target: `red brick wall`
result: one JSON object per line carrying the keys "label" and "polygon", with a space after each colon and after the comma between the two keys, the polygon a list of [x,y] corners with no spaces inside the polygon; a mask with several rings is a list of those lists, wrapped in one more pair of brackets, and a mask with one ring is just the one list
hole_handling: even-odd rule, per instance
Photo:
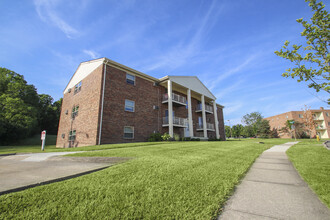
{"label": "red brick wall", "polygon": [[218,115],[217,113],[219,124],[219,132],[221,140],[226,140],[225,134],[224,119],[223,113],[223,109],[219,107],[217,107],[217,111]]}
{"label": "red brick wall", "polygon": [[[126,72],[108,65],[107,70],[104,105],[102,132],[101,144],[112,143],[147,141],[150,135],[155,131],[160,131],[162,123],[159,116],[160,114],[160,109],[153,109],[153,106],[160,106],[161,99],[159,86],[154,86],[154,82],[135,76],[135,85],[127,84],[126,79]],[[124,126],[134,126],[134,139],[124,139]],[[125,99],[135,101],[135,112],[129,112],[125,111]]]}
{"label": "red brick wall", "polygon": [[[136,76],[135,81],[135,85],[127,84],[126,79],[126,72],[116,67],[107,65],[105,85],[105,91],[101,138],[101,144],[131,142],[146,141],[153,132],[168,133],[168,127],[162,127],[165,111],[168,107],[167,103],[162,104],[162,97],[166,90],[163,86],[155,85],[152,81]],[[71,127],[71,113],[73,105],[79,105],[79,113],[73,122],[72,129],[77,131],[75,147],[98,144],[99,124],[101,108],[103,64],[92,73],[82,80],[82,88],[80,92],[74,95],[74,87],[70,93],[64,94],[62,109],[57,141],[57,147],[68,147],[69,143],[68,138]],[[198,100],[192,97],[192,112],[194,132],[195,137],[198,133],[203,135],[203,131],[196,132],[199,117],[203,116],[201,112],[196,112]],[[176,117],[188,118],[188,109],[184,106],[172,106]],[[219,129],[221,138],[224,138],[224,125],[222,108],[218,108]],[[124,138],[124,126],[134,126],[134,139],[128,139]],[[135,112],[130,112],[125,111],[125,99],[135,101]],[[174,127],[174,132],[184,138],[184,128],[180,128]],[[214,114],[206,114],[208,123],[214,123]],[[216,137],[215,131],[208,131],[208,137],[212,138]],[[177,94],[188,97],[184,94],[174,91]],[[153,106],[158,106],[158,109],[153,109]],[[68,115],[64,114],[68,109]],[[64,133],[64,138],[61,137]]]}
{"label": "red brick wall", "polygon": [[[69,133],[71,129],[71,122],[72,124],[72,130],[76,130],[76,140],[74,143],[74,147],[93,145],[97,144],[98,126],[98,120],[100,107],[101,83],[102,80],[103,64],[96,69],[82,81],[81,91],[75,94],[74,93],[74,87],[72,88],[70,93],[65,93],[63,98],[62,109],[60,117],[59,127],[58,131],[56,147],[69,147]],[[73,105],[79,105],[79,109],[78,114],[72,122],[71,118],[71,114]],[[64,135],[64,138],[61,136]]]}
{"label": "red brick wall", "polygon": [[[304,115],[304,112],[302,111],[292,111],[290,112],[289,112],[273,116],[264,119],[269,120],[271,129],[275,128],[278,131],[280,128],[285,127],[285,124],[287,120],[294,120],[302,123],[306,122],[304,118],[299,118],[299,114]],[[312,110],[312,112],[323,112],[324,119],[325,125],[326,126],[329,137],[330,137],[330,126],[328,126],[328,122],[330,122],[330,117],[325,116],[328,111],[330,116],[330,110]],[[291,138],[291,135],[286,133],[280,133],[279,131],[279,137],[282,138]],[[312,137],[313,137],[317,134],[314,132],[312,132]]]}

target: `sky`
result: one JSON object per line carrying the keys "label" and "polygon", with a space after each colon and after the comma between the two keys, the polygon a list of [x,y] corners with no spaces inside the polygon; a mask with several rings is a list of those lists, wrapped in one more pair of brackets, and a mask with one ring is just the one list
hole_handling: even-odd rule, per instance
{"label": "sky", "polygon": [[[0,67],[4,67],[23,75],[28,83],[35,85],[39,93],[50,94],[56,101],[63,96],[63,91],[80,63],[84,61],[105,57],[157,78],[169,75],[190,75],[197,76],[217,98],[217,103],[225,106],[224,111],[225,124],[239,124],[243,115],[256,111],[267,117],[293,110],[299,111],[306,105],[314,109],[321,107],[330,108],[323,100],[329,99],[325,92],[317,93],[304,82],[300,83],[293,79],[280,76],[286,69],[292,67],[291,63],[275,55],[274,51],[279,50],[286,40],[295,43],[303,43],[300,33],[304,28],[295,20],[299,18],[309,19],[312,15],[311,9],[304,0],[193,0],[168,0],[164,1],[148,0],[78,0],[47,0],[21,1],[1,0],[0,5]],[[326,10],[330,9],[330,4],[326,4]]]}

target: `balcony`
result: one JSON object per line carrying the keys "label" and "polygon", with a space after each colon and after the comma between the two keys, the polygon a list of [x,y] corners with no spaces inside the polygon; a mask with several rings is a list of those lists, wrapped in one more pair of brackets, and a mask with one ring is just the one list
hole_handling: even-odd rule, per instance
{"label": "balcony", "polygon": [[[210,123],[207,123],[207,127],[206,125],[208,131],[215,131],[215,127],[214,124]],[[197,124],[197,129],[195,130],[199,131],[203,130],[203,124]]]}
{"label": "balcony", "polygon": [[[186,106],[187,105],[186,102],[186,98],[180,95],[173,93],[172,94],[172,103],[174,104]],[[166,93],[167,94],[163,94],[163,99],[162,103],[168,103],[168,94]]]}
{"label": "balcony", "polygon": [[[213,107],[209,105],[205,105],[205,112],[208,113],[213,114]],[[202,104],[198,104],[197,107],[196,112],[202,112]]]}
{"label": "balcony", "polygon": [[[174,115],[173,120],[173,126],[176,127],[188,127],[187,122],[186,124],[187,120],[186,118],[175,117]],[[169,126],[169,118],[167,117],[163,117],[163,127],[165,127]]]}
{"label": "balcony", "polygon": [[324,121],[324,118],[322,113],[315,113],[311,116],[313,116],[313,120],[318,121]]}
{"label": "balcony", "polygon": [[326,128],[322,125],[318,125],[314,128],[316,128],[316,130],[326,130]]}

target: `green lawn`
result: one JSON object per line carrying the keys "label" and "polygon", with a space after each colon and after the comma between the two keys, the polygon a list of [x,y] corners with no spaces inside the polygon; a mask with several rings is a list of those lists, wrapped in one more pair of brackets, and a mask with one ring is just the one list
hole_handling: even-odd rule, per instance
{"label": "green lawn", "polygon": [[258,144],[256,139],[251,140],[219,142],[173,142],[154,145],[139,146],[121,145],[123,148],[81,153],[77,156],[129,157],[134,159],[127,162],[90,174],[61,182],[33,188],[23,191],[0,196],[0,219],[92,219],[208,219],[216,217],[223,204],[232,192],[234,187],[259,155],[266,149],[276,144],[284,143],[288,141],[277,139],[261,140],[266,144]]}
{"label": "green lawn", "polygon": [[295,145],[288,150],[287,154],[293,163],[295,167],[303,178],[325,204],[330,208],[330,151],[323,147],[322,142],[316,142],[316,140],[308,141],[310,140],[303,140],[305,141],[298,140],[301,141],[299,144]]}
{"label": "green lawn", "polygon": [[162,144],[167,142],[140,142],[136,143],[116,144],[106,145],[90,146],[75,148],[56,148],[55,143],[56,145],[56,135],[47,135],[45,147],[44,151],[41,150],[41,144],[40,135],[36,135],[36,136],[23,140],[8,146],[0,146],[0,156],[1,154],[24,153],[38,153],[47,152],[70,151],[89,151],[109,149],[119,148],[136,147],[149,145]]}

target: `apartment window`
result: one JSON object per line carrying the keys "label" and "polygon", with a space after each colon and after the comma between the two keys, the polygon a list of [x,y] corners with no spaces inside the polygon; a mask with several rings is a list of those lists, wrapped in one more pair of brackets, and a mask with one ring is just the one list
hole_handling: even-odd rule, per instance
{"label": "apartment window", "polygon": [[130,126],[125,126],[124,129],[124,138],[127,139],[133,139],[134,137],[134,127]]}
{"label": "apartment window", "polygon": [[127,84],[135,85],[135,76],[127,73],[126,76],[126,80]]}
{"label": "apartment window", "polygon": [[303,115],[301,114],[299,114],[299,118],[303,118]]}
{"label": "apartment window", "polygon": [[81,89],[82,82],[80,81],[79,83],[75,85],[74,92],[74,94],[78,93]]}
{"label": "apartment window", "polygon": [[326,116],[330,117],[329,116],[329,113],[327,112],[326,111]]}
{"label": "apartment window", "polygon": [[127,100],[126,98],[125,103],[125,111],[134,112],[135,110],[135,102],[130,100]]}
{"label": "apartment window", "polygon": [[79,105],[75,105],[77,106],[73,106],[72,110],[72,114],[71,117],[74,118],[77,116],[78,116]]}
{"label": "apartment window", "polygon": [[76,130],[71,130],[69,133],[69,141],[75,141],[76,137]]}
{"label": "apartment window", "polygon": [[330,122],[328,122],[328,126],[330,126]]}

